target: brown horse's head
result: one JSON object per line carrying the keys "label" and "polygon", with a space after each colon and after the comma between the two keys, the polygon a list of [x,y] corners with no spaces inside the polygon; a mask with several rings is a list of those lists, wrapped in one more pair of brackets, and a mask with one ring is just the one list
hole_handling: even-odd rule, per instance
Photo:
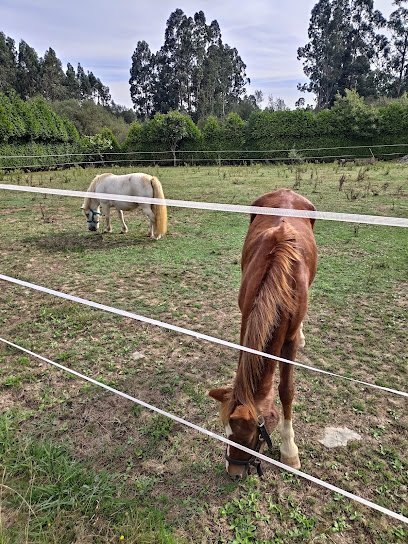
{"label": "brown horse's head", "polygon": [[[246,405],[240,404],[233,400],[232,389],[227,387],[212,390],[208,393],[211,397],[220,402],[220,417],[226,433],[226,437],[230,440],[255,451],[260,451],[264,441],[271,443],[268,434],[276,425],[278,421],[278,416],[276,411],[272,408],[272,413],[265,417],[255,415],[255,410]],[[261,473],[260,464],[259,460],[252,455],[230,445],[227,445],[225,456],[226,460],[226,469],[228,473],[232,478],[237,480],[249,473],[251,465],[255,467],[260,475]]]}

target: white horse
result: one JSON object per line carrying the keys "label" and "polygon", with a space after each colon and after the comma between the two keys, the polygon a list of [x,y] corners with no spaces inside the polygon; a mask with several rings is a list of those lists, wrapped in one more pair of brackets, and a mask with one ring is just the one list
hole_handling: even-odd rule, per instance
{"label": "white horse", "polygon": [[[127,202],[112,200],[100,200],[97,198],[85,197],[82,208],[87,220],[89,231],[96,231],[99,227],[99,218],[102,208],[102,214],[105,218],[105,225],[104,232],[111,232],[110,208],[115,207],[122,224],[121,233],[128,233],[128,228],[124,220],[123,211],[131,210],[139,206],[145,214],[150,219],[150,227],[148,235],[152,238],[159,239],[167,232],[167,209],[165,205],[145,204],[133,202]],[[95,177],[86,191],[91,192],[104,193],[131,196],[138,196],[164,199],[164,196],[161,183],[156,177],[142,173],[135,173],[123,175],[115,175],[110,173],[106,173]]]}

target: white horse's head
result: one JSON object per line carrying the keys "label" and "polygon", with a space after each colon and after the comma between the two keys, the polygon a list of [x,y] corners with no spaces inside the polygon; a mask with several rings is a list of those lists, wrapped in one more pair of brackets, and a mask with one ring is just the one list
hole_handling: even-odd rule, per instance
{"label": "white horse's head", "polygon": [[88,207],[82,206],[82,209],[87,221],[88,229],[90,231],[97,231],[99,228],[99,218],[101,214],[100,211],[100,206],[98,205],[96,206]]}

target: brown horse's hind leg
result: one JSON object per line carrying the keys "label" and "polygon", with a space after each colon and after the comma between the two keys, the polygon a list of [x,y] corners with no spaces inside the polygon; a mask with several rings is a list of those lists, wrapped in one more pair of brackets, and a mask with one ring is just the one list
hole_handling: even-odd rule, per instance
{"label": "brown horse's hind leg", "polygon": [[[282,441],[280,449],[281,455],[281,462],[298,469],[301,467],[297,446],[294,440],[294,433],[292,423],[292,407],[294,395],[294,366],[286,363],[280,363],[280,373],[279,394],[282,405],[283,413],[283,420],[280,424],[279,429]],[[282,349],[281,355],[283,358],[293,360],[296,354],[298,343],[298,339],[290,341],[286,341]]]}

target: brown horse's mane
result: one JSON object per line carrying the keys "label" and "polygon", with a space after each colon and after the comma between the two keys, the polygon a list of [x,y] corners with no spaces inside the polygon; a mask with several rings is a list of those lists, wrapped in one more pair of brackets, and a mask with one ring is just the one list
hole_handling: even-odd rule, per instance
{"label": "brown horse's mane", "polygon": [[[296,244],[296,230],[285,221],[280,226],[271,228],[254,241],[261,249],[252,258],[247,270],[248,283],[245,289],[253,291],[252,308],[246,319],[245,333],[242,339],[243,345],[260,351],[264,351],[269,340],[278,326],[282,316],[288,316],[295,310],[294,269],[296,262],[300,261],[301,257]],[[245,352],[241,352],[236,376],[228,409],[231,413],[239,403],[248,406],[252,416],[256,418],[255,393],[260,389],[266,365],[274,364],[270,360],[265,361],[261,356]],[[262,278],[256,277],[253,267],[264,270]],[[259,281],[258,285],[250,285],[251,281]]]}

